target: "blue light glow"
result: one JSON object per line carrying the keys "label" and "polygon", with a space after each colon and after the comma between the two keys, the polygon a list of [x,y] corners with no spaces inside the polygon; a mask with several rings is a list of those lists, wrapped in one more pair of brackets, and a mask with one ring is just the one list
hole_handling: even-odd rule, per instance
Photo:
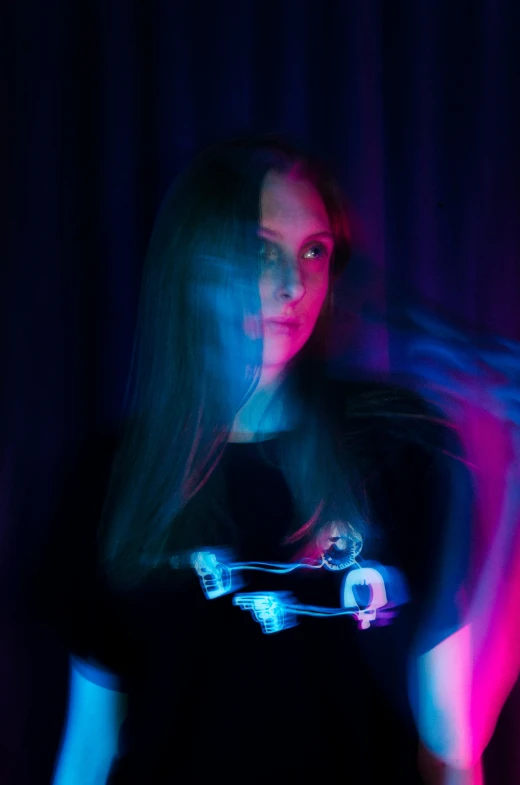
{"label": "blue light glow", "polygon": [[[329,617],[334,616],[351,616],[357,620],[359,629],[368,629],[371,624],[387,624],[395,617],[398,607],[410,600],[403,578],[396,569],[382,566],[375,562],[365,562],[362,566],[356,563],[350,566],[343,579],[340,592],[341,607],[330,608],[299,603],[289,592],[262,592],[236,593],[232,603],[241,609],[250,611],[254,620],[260,624],[264,633],[269,634],[281,631],[297,624],[297,616]],[[211,600],[236,591],[243,585],[239,573],[244,570],[254,570],[270,573],[290,573],[297,569],[313,569],[328,568],[324,557],[318,562],[303,561],[292,564],[262,562],[225,562],[230,553],[222,551],[203,551],[192,553],[191,563],[198,575],[206,598]]]}

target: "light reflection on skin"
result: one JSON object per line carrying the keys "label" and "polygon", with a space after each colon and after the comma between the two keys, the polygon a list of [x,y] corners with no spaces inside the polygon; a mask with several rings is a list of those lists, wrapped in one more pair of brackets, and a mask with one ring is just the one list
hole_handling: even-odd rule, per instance
{"label": "light reflection on skin", "polygon": [[[503,706],[520,673],[520,637],[516,621],[520,596],[520,485],[518,481],[520,460],[520,345],[498,336],[473,333],[439,318],[435,313],[415,309],[411,313],[416,333],[408,337],[408,368],[420,382],[418,386],[425,396],[435,400],[456,424],[464,445],[467,465],[472,468],[476,503],[471,548],[471,579],[467,588],[466,625],[418,660],[418,669],[423,681],[423,693],[429,692],[434,700],[423,694],[423,705],[434,703],[452,717],[453,735],[471,765],[451,768],[442,781],[443,785],[477,785],[483,776],[478,758],[491,740]],[[421,722],[428,724],[428,715],[424,711]],[[463,728],[467,729],[465,738],[459,735]],[[435,671],[438,679],[428,678]]]}

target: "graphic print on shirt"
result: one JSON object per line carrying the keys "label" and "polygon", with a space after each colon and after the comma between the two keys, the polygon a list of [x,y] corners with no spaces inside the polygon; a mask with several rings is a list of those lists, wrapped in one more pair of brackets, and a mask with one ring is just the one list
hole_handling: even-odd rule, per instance
{"label": "graphic print on shirt", "polygon": [[[349,549],[332,537],[333,543],[315,560],[304,560],[294,563],[245,562],[233,561],[230,551],[218,550],[197,551],[191,554],[191,564],[198,576],[206,599],[212,599],[234,593],[233,604],[243,610],[250,611],[254,620],[260,624],[263,632],[269,634],[282,631],[297,624],[297,616],[352,616],[358,623],[359,629],[368,629],[371,624],[388,624],[395,617],[398,607],[408,601],[408,595],[403,578],[395,568],[384,566],[376,562],[364,561],[361,565],[357,560],[360,549]],[[340,607],[330,608],[300,603],[289,591],[259,592],[239,592],[244,585],[243,572],[253,570],[268,573],[289,573],[300,569],[309,570],[324,569],[330,571],[345,571],[340,592]]]}

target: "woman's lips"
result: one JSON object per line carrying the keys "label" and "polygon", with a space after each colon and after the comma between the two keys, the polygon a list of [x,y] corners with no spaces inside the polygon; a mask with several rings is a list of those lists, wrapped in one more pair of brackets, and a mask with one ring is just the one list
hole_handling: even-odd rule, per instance
{"label": "woman's lips", "polygon": [[284,334],[288,335],[292,334],[299,329],[299,324],[297,321],[287,320],[266,320],[264,323],[266,328],[270,331],[279,334]]}
{"label": "woman's lips", "polygon": [[261,337],[262,333],[261,327],[263,323],[264,330],[271,334],[287,335],[291,335],[300,328],[301,324],[298,320],[286,319],[266,319],[262,321],[260,317],[250,316],[245,319],[244,328],[247,335],[252,339],[257,339]]}

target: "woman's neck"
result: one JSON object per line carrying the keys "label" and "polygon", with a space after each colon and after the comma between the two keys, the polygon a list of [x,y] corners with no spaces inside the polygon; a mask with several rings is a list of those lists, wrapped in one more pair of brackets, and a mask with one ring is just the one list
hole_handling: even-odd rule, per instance
{"label": "woman's neck", "polygon": [[274,395],[280,386],[281,379],[262,384],[262,380],[249,398],[235,416],[228,442],[248,442],[261,441],[274,436],[283,431],[288,429],[288,419],[286,415],[287,407],[279,400],[270,406]]}

